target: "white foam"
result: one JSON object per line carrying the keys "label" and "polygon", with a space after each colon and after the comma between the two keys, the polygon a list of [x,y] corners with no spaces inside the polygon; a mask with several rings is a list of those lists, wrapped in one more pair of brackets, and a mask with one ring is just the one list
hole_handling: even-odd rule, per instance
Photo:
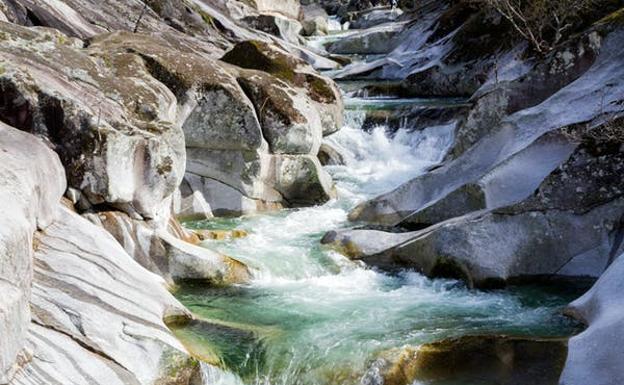
{"label": "white foam", "polygon": [[200,361],[200,366],[202,383],[206,385],[245,385],[243,381],[237,375],[233,373],[205,363]]}

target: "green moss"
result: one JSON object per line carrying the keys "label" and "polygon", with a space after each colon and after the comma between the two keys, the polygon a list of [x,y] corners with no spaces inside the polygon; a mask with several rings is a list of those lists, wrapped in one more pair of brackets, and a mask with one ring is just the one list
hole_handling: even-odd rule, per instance
{"label": "green moss", "polygon": [[200,365],[197,358],[187,356],[177,351],[169,351],[164,354],[163,359],[165,365],[161,377],[156,383],[158,385],[188,385],[192,379],[197,377]]}
{"label": "green moss", "polygon": [[264,42],[250,40],[238,44],[224,56],[221,60],[243,68],[263,71],[271,74],[280,79],[297,86],[303,86],[305,82],[305,76],[296,72],[295,69],[298,64],[296,59],[287,55],[277,51]]}
{"label": "green moss", "polygon": [[310,97],[314,100],[318,102],[325,103],[334,103],[336,100],[336,96],[331,86],[323,79],[319,77],[312,75],[308,75],[307,78],[308,90]]}
{"label": "green moss", "polygon": [[202,10],[198,10],[199,15],[201,16],[203,21],[207,24],[214,26],[214,21],[213,17],[209,14]]}
{"label": "green moss", "polygon": [[148,6],[156,13],[160,15],[162,12],[162,3],[159,1],[157,0],[147,1]]}
{"label": "green moss", "polygon": [[191,82],[178,74],[171,71],[155,59],[150,56],[139,53],[145,63],[148,70],[152,76],[164,84],[176,97],[181,103],[185,103],[187,97],[186,93],[191,86]]}

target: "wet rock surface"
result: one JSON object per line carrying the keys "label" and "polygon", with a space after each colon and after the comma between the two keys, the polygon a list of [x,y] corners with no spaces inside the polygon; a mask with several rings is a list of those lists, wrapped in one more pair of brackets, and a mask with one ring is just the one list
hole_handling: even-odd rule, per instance
{"label": "wet rock surface", "polygon": [[416,382],[448,384],[463,382],[484,384],[491,383],[510,385],[530,383],[545,385],[557,385],[567,352],[567,345],[565,339],[548,339],[495,336],[465,336],[467,337],[452,338],[416,347],[410,347],[382,353],[381,357],[376,361],[364,380],[365,384],[406,385]]}
{"label": "wet rock surface", "polygon": [[624,380],[624,375],[616,363],[624,352],[622,347],[620,329],[624,320],[621,297],[623,260],[621,255],[617,255],[621,250],[621,243],[615,251],[613,262],[592,288],[585,295],[573,302],[567,310],[568,314],[587,324],[587,330],[571,339],[569,343],[569,352],[561,379],[561,384],[570,385],[588,382],[599,384],[615,384]]}
{"label": "wet rock surface", "polygon": [[0,347],[0,382],[5,383],[9,382],[18,370],[27,365],[33,355],[25,347],[31,315],[30,306],[31,289],[33,282],[32,268],[34,232],[38,229],[44,230],[58,217],[58,203],[65,188],[64,171],[56,154],[49,150],[41,140],[0,122],[0,194],[3,204],[0,231],[0,288],[3,294],[0,304],[0,338],[3,342]]}

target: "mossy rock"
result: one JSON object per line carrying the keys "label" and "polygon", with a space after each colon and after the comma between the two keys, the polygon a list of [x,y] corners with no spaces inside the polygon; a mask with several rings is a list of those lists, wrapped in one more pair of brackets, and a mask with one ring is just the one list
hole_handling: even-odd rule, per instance
{"label": "mossy rock", "polygon": [[307,64],[298,58],[268,43],[254,40],[250,40],[238,44],[231,50],[225,54],[221,60],[245,69],[251,69],[266,72],[293,86],[307,89],[310,97],[315,101],[322,103],[333,103],[337,100],[336,91],[333,87],[330,80],[312,73]]}
{"label": "mossy rock", "polygon": [[199,360],[180,351],[174,350],[169,351],[164,353],[161,359],[161,365],[162,367],[160,376],[161,377],[154,382],[155,385],[187,385],[197,383],[201,376]]}
{"label": "mossy rock", "polygon": [[269,73],[291,84],[298,86],[303,86],[305,82],[305,75],[296,72],[297,67],[306,65],[303,61],[265,42],[253,40],[249,40],[238,44],[223,56],[221,60],[245,69],[253,69]]}
{"label": "mossy rock", "polygon": [[567,338],[529,338],[491,335],[451,338],[417,347],[407,347],[382,353],[381,359],[387,362],[383,374],[385,385],[407,385],[417,381],[428,383],[454,383],[461,380],[466,383],[509,385],[556,385],[563,368],[567,354]]}
{"label": "mossy rock", "polygon": [[311,74],[306,74],[306,87],[308,91],[308,94],[312,100],[320,103],[329,104],[335,103],[337,100],[337,94],[334,88],[332,87],[331,80],[318,76]]}

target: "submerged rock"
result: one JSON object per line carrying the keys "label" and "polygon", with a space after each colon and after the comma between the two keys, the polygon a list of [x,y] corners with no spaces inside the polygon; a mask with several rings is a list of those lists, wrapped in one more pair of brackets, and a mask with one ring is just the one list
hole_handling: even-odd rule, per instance
{"label": "submerged rock", "polygon": [[247,237],[248,233],[244,230],[238,229],[232,230],[194,230],[194,233],[202,240],[221,240],[242,238]]}
{"label": "submerged rock", "polygon": [[428,383],[433,382],[450,383],[459,382],[510,385],[534,384],[539,385],[556,385],[562,370],[567,351],[566,339],[552,338],[529,338],[498,336],[466,336],[464,337],[452,338],[416,347],[406,347],[382,353],[362,382],[367,385],[406,385],[423,382]]}

